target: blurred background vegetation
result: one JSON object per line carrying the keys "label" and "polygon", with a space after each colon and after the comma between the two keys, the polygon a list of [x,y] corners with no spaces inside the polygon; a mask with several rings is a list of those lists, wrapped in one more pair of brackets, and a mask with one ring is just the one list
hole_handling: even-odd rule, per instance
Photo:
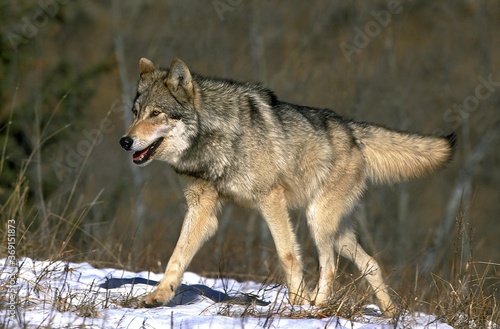
{"label": "blurred background vegetation", "polygon": [[[500,157],[499,153],[500,107],[500,6],[497,0],[383,1],[237,1],[233,0],[195,1],[73,1],[69,0],[12,1],[0,0],[0,150],[0,216],[2,223],[16,218],[18,255],[39,258],[61,257],[75,261],[88,261],[98,266],[122,266],[129,269],[163,271],[178,237],[185,209],[180,180],[163,162],[141,168],[132,165],[130,155],[120,148],[118,142],[130,120],[130,107],[138,74],[138,60],[144,56],[167,68],[174,56],[182,58],[192,70],[203,74],[263,83],[285,101],[335,110],[338,114],[355,120],[379,123],[393,128],[429,134],[446,134],[454,131],[458,136],[457,154],[448,168],[430,177],[389,187],[371,186],[354,214],[362,245],[379,259],[394,290],[417,277],[430,278],[432,273],[446,279],[468,275],[472,263],[483,272],[484,287],[496,293],[500,277]],[[258,213],[228,205],[220,215],[220,230],[195,257],[189,269],[206,275],[224,274],[243,279],[262,278],[275,271],[278,264],[270,234]],[[293,213],[308,272],[313,276],[319,264],[302,213]],[[0,257],[4,257],[6,243],[0,247]]]}

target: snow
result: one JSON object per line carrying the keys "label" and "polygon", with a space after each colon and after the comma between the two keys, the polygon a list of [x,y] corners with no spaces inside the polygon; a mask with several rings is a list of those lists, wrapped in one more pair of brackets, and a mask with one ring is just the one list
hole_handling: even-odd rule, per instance
{"label": "snow", "polygon": [[[159,281],[163,275],[146,272],[131,272],[112,268],[98,269],[87,263],[71,263],[59,261],[37,261],[27,258],[18,259],[16,268],[11,267],[6,258],[0,261],[0,286],[3,291],[0,297],[0,327],[11,328],[38,328],[42,327],[61,328],[301,328],[375,329],[384,328],[430,328],[443,329],[451,327],[430,315],[420,313],[406,314],[396,325],[381,316],[375,305],[367,306],[371,311],[353,321],[336,317],[320,318],[297,318],[300,312],[314,314],[314,306],[303,307],[288,305],[286,295],[286,290],[283,286],[253,282],[240,282],[230,279],[213,279],[205,278],[193,273],[185,273],[183,277],[184,296],[176,301],[177,305],[150,309],[137,307],[139,302],[154,286],[142,283],[137,283],[140,279]],[[116,278],[118,283],[131,282],[132,277],[138,280],[133,284],[128,283],[108,290],[102,286],[111,278]],[[229,296],[240,296],[234,300],[217,302],[212,299]],[[204,296],[194,293],[201,288],[204,292]]]}

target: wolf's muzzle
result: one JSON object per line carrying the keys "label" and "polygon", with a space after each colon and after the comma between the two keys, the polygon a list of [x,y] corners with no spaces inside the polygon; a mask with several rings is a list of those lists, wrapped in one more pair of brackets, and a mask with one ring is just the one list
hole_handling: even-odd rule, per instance
{"label": "wolf's muzzle", "polygon": [[127,151],[130,151],[134,141],[133,140],[131,137],[127,136],[120,138],[120,144],[123,149]]}

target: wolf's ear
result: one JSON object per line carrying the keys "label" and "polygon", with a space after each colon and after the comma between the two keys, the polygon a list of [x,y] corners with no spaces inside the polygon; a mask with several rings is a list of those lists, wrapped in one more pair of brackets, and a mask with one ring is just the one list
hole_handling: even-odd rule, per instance
{"label": "wolf's ear", "polygon": [[155,72],[156,68],[153,63],[153,62],[148,59],[144,58],[141,58],[139,62],[140,74],[141,78],[144,74]]}
{"label": "wolf's ear", "polygon": [[181,102],[192,102],[194,94],[191,74],[188,68],[184,62],[178,58],[174,58],[170,66],[168,75],[164,81],[164,83],[176,99]]}

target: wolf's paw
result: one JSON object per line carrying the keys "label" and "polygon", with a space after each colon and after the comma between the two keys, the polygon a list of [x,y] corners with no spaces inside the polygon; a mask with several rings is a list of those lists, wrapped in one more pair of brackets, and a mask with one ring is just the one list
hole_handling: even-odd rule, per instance
{"label": "wolf's paw", "polygon": [[144,299],[141,303],[142,308],[143,307],[150,308],[162,306],[166,304],[168,302],[174,297],[174,291],[167,289],[163,289],[157,288],[151,293],[147,296]]}
{"label": "wolf's paw", "polygon": [[398,309],[392,304],[389,305],[381,311],[383,312],[383,316],[387,318],[394,318],[398,313]]}

